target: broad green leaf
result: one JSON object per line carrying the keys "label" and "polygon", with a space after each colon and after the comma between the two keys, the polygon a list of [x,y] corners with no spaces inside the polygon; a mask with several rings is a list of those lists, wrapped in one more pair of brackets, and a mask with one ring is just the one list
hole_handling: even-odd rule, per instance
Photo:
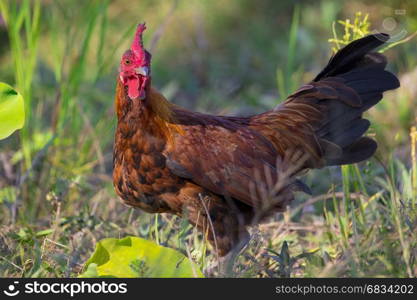
{"label": "broad green leaf", "polygon": [[99,277],[97,269],[97,264],[93,263],[89,264],[84,273],[77,277],[82,278],[95,278]]}
{"label": "broad green leaf", "polygon": [[46,229],[44,230],[43,230],[36,232],[36,237],[41,237],[46,236],[53,233],[55,231],[52,229]]}
{"label": "broad green leaf", "polygon": [[157,245],[153,242],[136,237],[128,237],[121,239],[110,238],[104,239],[97,243],[95,251],[86,264],[84,269],[87,270],[79,277],[87,277],[95,272],[90,266],[96,263],[96,277],[152,277],[157,278],[196,277],[203,277],[203,275],[196,265],[189,260],[186,256],[173,249]]}
{"label": "broad green leaf", "polygon": [[25,118],[24,105],[23,97],[9,85],[0,82],[0,139],[3,139],[11,135],[14,131],[23,127]]}

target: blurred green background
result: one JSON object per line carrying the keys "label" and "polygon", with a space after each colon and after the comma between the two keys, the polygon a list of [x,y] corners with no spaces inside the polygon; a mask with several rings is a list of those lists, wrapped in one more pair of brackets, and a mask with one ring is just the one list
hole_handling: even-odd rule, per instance
{"label": "blurred green background", "polygon": [[[394,36],[410,36],[417,31],[417,3],[413,1],[275,1],[271,0],[187,1],[116,0],[112,1],[0,1],[0,81],[13,85],[26,99],[27,119],[25,128],[0,143],[0,276],[75,276],[97,239],[131,234],[141,236],[185,251],[184,245],[190,245],[193,256],[204,268],[213,255],[205,257],[201,237],[182,221],[174,217],[148,215],[123,206],[114,193],[111,180],[113,136],[116,123],[113,105],[115,87],[120,57],[129,46],[137,23],[146,21],[148,29],[145,36],[145,46],[152,49],[153,84],[171,101],[193,110],[219,114],[248,115],[272,108],[300,85],[308,81],[325,66],[332,53],[328,39],[333,36],[332,25],[341,37],[344,32],[336,20],[353,19],[356,13],[369,14],[371,29],[384,31]],[[334,192],[354,193],[370,197],[380,191],[382,186],[391,182],[392,188],[386,187],[389,200],[398,187],[400,195],[405,184],[395,182],[399,177],[413,180],[410,141],[410,128],[416,124],[417,110],[417,37],[385,52],[389,60],[389,68],[400,76],[402,88],[389,94],[368,114],[372,124],[371,133],[380,143],[377,159],[350,170],[342,177],[339,168],[315,171],[306,178],[316,196]],[[292,241],[296,253],[320,248],[320,262],[294,263],[301,271],[290,271],[290,275],[309,276],[319,275],[333,259],[344,258],[341,271],[333,265],[327,276],[374,275],[406,276],[416,275],[415,244],[391,244],[408,236],[415,239],[415,211],[407,215],[379,206],[388,223],[378,224],[387,230],[378,235],[380,242],[388,247],[386,252],[369,254],[357,261],[354,254],[346,255],[351,234],[352,220],[346,218],[345,230],[336,213],[334,219],[323,213],[323,202],[315,201],[304,213],[311,216],[302,218],[299,212],[290,216],[285,230],[275,221],[282,220],[282,215],[263,230],[262,244],[280,248],[285,240]],[[281,264],[256,256],[257,264],[243,258],[239,265],[244,269],[248,266],[251,272],[235,276],[272,276],[285,273]],[[375,240],[369,240],[366,230],[380,216],[363,214],[364,231],[356,234],[365,238],[364,247]],[[287,229],[293,226],[309,227],[314,224],[320,229],[319,238]],[[348,240],[340,242],[326,231],[326,223],[331,234],[338,232]],[[301,195],[297,205],[310,199]],[[381,194],[374,205],[381,205]],[[345,181],[351,172],[351,183]],[[378,186],[376,176],[383,178]],[[397,159],[402,167],[395,168]],[[406,224],[398,230],[397,224]]]}

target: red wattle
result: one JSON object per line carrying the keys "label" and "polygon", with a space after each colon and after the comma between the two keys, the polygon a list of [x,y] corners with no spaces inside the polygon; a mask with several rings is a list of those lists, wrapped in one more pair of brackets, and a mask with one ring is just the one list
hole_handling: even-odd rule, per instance
{"label": "red wattle", "polygon": [[132,79],[128,79],[128,84],[127,82],[128,88],[128,94],[129,98],[133,99],[137,99],[135,98],[139,97],[139,85],[140,83],[138,78],[134,78]]}

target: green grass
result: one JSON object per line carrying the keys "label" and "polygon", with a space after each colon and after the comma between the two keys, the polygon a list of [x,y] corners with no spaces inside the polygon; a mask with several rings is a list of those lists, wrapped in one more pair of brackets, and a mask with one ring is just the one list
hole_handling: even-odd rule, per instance
{"label": "green grass", "polygon": [[[170,99],[188,108],[215,113],[237,113],[260,112],[277,104],[302,83],[312,78],[328,60],[332,46],[326,41],[333,36],[331,22],[354,17],[358,4],[363,14],[369,13],[372,24],[380,24],[386,15],[378,15],[366,4],[356,1],[353,6],[343,6],[340,2],[322,0],[319,5],[306,1],[294,6],[288,1],[265,1],[257,5],[248,0],[222,1],[178,1],[175,8],[167,1],[143,1],[133,4],[128,0],[106,1],[67,1],[46,4],[42,1],[0,1],[1,16],[6,25],[0,27],[0,43],[7,43],[8,47],[0,49],[0,80],[15,86],[25,97],[27,109],[27,124],[23,130],[0,143],[0,277],[76,277],[99,239],[110,237],[139,236],[179,250],[191,258],[204,270],[218,261],[200,234],[184,220],[169,215],[151,215],[123,206],[114,193],[111,177],[113,136],[115,123],[113,100],[119,57],[128,46],[137,22],[146,20],[149,28],[145,43],[149,45],[153,34],[170,14],[170,19],[153,54],[153,82]],[[381,147],[374,159],[358,165],[312,171],[304,179],[312,188],[314,196],[298,195],[288,210],[251,229],[251,241],[245,251],[238,256],[225,275],[233,277],[311,277],[324,276],[417,277],[417,166],[415,125],[417,106],[411,85],[403,84],[400,90],[389,93],[368,115],[372,123],[371,133],[378,141]],[[388,67],[403,76],[409,76],[415,68],[415,39],[385,51],[391,63]],[[407,30],[411,33],[417,31],[417,8],[410,2],[374,1],[372,5],[382,8],[407,6]],[[343,30],[336,36],[343,37]],[[218,276],[216,269],[211,276]]]}
{"label": "green grass", "polygon": [[[34,1],[33,6],[29,0],[24,0],[20,6],[14,1],[0,1],[0,7],[3,18],[8,27],[10,46],[15,76],[15,84],[26,101],[25,106],[25,115],[28,122],[31,118],[32,82],[36,66],[36,58],[37,54],[40,25],[39,23],[41,10],[40,1]],[[31,161],[30,138],[31,133],[29,127],[25,126],[20,132],[22,151],[24,155],[25,167],[29,169]]]}

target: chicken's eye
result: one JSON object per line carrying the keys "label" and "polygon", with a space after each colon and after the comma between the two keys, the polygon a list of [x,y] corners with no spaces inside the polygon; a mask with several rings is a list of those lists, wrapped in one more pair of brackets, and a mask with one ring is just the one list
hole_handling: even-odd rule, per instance
{"label": "chicken's eye", "polygon": [[131,60],[127,59],[125,59],[124,62],[125,65],[130,65],[131,64]]}

